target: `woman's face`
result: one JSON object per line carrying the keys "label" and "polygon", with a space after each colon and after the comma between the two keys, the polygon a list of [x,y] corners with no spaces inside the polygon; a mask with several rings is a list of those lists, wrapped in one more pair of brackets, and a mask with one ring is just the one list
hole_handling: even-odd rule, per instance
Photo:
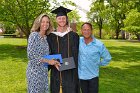
{"label": "woman's face", "polygon": [[50,26],[49,21],[50,21],[48,17],[46,16],[44,16],[41,21],[40,30],[41,31],[46,31],[49,27]]}
{"label": "woman's face", "polygon": [[62,27],[66,26],[67,18],[66,16],[58,16],[56,19],[56,21],[58,25],[58,26]]}

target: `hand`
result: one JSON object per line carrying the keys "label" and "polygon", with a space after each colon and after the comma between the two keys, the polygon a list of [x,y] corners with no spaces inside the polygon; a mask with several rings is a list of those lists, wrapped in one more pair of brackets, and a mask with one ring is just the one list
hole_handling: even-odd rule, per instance
{"label": "hand", "polygon": [[54,65],[60,63],[58,61],[51,59],[53,60],[49,60],[47,61],[49,65]]}
{"label": "hand", "polygon": [[59,62],[54,65],[55,66],[58,71],[60,66],[61,66]]}
{"label": "hand", "polygon": [[61,66],[59,62],[57,60],[51,59],[53,60],[44,59],[42,60],[41,61],[41,62],[45,62],[49,64],[50,65],[54,65],[57,69],[58,71],[60,66]]}
{"label": "hand", "polygon": [[50,60],[47,62],[51,65],[54,65],[55,66],[58,71],[60,66],[61,66],[59,62],[55,60]]}

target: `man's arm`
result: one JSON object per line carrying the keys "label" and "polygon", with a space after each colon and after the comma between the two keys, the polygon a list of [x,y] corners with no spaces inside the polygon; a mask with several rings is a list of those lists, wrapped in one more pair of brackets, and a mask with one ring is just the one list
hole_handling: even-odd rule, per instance
{"label": "man's arm", "polygon": [[104,66],[108,64],[109,64],[110,60],[111,60],[111,56],[109,52],[105,46],[103,45],[105,44],[102,44],[101,51],[101,59],[100,66]]}

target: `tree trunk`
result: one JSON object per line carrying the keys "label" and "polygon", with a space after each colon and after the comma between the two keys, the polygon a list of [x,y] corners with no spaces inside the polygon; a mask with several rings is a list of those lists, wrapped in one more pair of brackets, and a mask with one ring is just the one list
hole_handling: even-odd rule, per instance
{"label": "tree trunk", "polygon": [[120,38],[119,37],[119,32],[120,32],[117,28],[116,31],[116,39]]}
{"label": "tree trunk", "polygon": [[136,34],[137,39],[140,41],[140,34]]}
{"label": "tree trunk", "polygon": [[122,38],[123,39],[125,39],[125,31],[122,30],[121,32]]}
{"label": "tree trunk", "polygon": [[100,40],[102,37],[102,21],[103,21],[101,17],[100,16],[99,23],[99,34]]}
{"label": "tree trunk", "polygon": [[118,21],[118,24],[116,28],[116,39],[118,39],[119,38],[119,34],[121,30],[120,29],[120,25],[121,25]]}
{"label": "tree trunk", "polygon": [[102,28],[99,27],[99,36],[101,40],[102,37]]}
{"label": "tree trunk", "polygon": [[19,28],[21,29],[21,33],[22,31],[25,35],[28,41],[28,39],[30,34],[30,30],[28,29],[21,28],[23,29]]}

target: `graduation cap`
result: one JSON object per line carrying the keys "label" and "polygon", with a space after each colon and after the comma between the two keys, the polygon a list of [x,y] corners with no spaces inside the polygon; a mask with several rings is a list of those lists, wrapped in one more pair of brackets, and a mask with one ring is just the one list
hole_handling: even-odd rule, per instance
{"label": "graduation cap", "polygon": [[61,16],[67,16],[67,13],[71,12],[72,10],[66,8],[62,6],[59,7],[51,12],[52,13],[57,14],[56,17]]}

